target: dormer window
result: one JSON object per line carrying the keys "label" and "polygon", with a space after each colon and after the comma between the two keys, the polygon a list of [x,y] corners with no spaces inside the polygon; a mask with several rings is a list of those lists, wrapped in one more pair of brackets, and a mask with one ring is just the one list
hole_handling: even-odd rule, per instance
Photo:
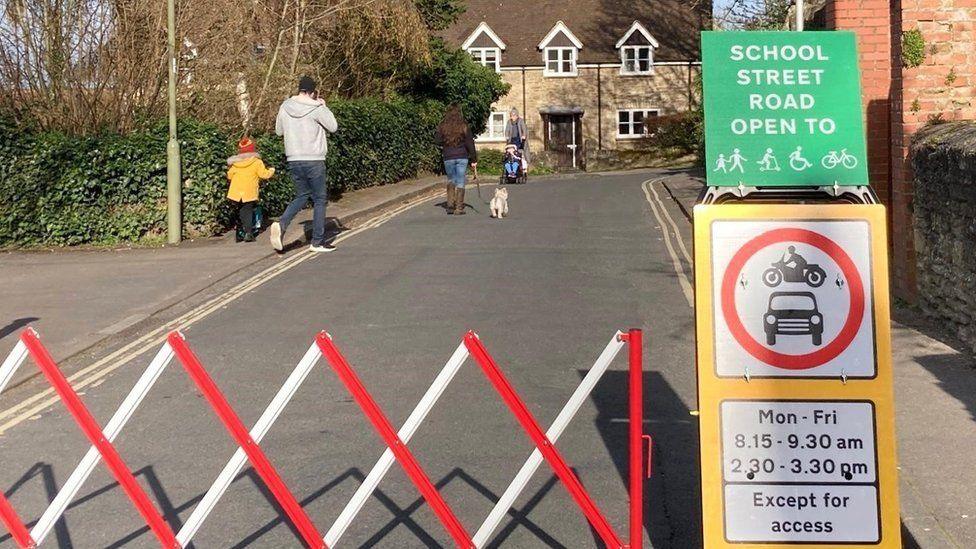
{"label": "dormer window", "polygon": [[467,52],[477,62],[498,72],[501,70],[501,60],[502,52],[506,47],[505,43],[492,30],[485,22],[481,22],[462,44],[461,48]]}
{"label": "dormer window", "polygon": [[558,21],[537,47],[542,51],[544,66],[544,76],[576,76],[578,72],[577,63],[579,50],[584,46],[562,21]]}
{"label": "dormer window", "polygon": [[567,47],[553,47],[544,49],[546,62],[544,73],[548,76],[574,76],[578,74],[576,49]]}
{"label": "dormer window", "polygon": [[617,43],[615,47],[620,51],[621,61],[621,74],[628,75],[645,75],[653,73],[653,57],[654,51],[659,45],[652,35],[638,21],[634,21],[631,27]]}
{"label": "dormer window", "polygon": [[475,61],[484,66],[492,68],[496,72],[500,72],[501,52],[499,48],[469,48],[467,51]]}

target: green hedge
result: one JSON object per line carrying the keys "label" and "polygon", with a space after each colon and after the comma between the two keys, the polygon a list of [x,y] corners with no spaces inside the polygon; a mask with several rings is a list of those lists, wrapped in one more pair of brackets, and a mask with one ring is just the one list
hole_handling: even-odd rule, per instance
{"label": "green hedge", "polygon": [[[76,137],[55,133],[33,133],[0,121],[0,246],[52,246],[160,240],[166,228],[166,126],[126,135],[109,134],[91,137]],[[416,102],[404,100],[385,101],[361,99],[332,102],[340,130],[330,138],[327,162],[330,194],[402,180],[437,168],[440,157],[431,137],[444,109],[437,101]],[[225,158],[235,152],[236,138],[209,124],[183,120],[179,127],[182,151],[184,234],[188,237],[220,234],[234,223],[232,207],[224,198],[227,187]],[[261,200],[269,216],[279,215],[292,196],[292,183],[288,175],[281,138],[271,135],[257,135],[256,140],[266,163],[278,167],[277,175],[262,187]]]}

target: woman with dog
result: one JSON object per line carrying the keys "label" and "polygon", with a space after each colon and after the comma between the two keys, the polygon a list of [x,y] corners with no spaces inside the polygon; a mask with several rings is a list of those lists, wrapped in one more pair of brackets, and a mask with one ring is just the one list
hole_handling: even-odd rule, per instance
{"label": "woman with dog", "polygon": [[435,143],[442,148],[445,171],[449,181],[446,186],[447,198],[447,213],[455,215],[465,215],[465,204],[464,200],[466,176],[468,166],[476,168],[478,159],[473,136],[462,114],[461,109],[458,105],[452,104],[447,109],[441,122],[437,127],[435,134]]}

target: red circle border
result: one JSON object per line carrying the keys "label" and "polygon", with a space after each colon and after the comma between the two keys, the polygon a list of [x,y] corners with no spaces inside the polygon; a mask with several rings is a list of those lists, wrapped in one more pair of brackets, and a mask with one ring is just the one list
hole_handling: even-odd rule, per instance
{"label": "red circle border", "polygon": [[[809,230],[797,228],[782,228],[766,232],[749,241],[734,255],[726,269],[721,288],[721,304],[723,316],[735,340],[753,357],[773,367],[789,370],[806,370],[820,366],[834,359],[847,349],[856,337],[862,323],[865,306],[864,286],[858,269],[847,253],[835,242],[826,236]],[[838,335],[823,348],[807,354],[795,355],[776,352],[764,346],[749,334],[738,315],[736,304],[735,290],[739,276],[746,262],[759,251],[771,245],[785,241],[800,242],[819,248],[830,256],[838,265],[846,278],[850,301],[850,309],[844,325]]]}

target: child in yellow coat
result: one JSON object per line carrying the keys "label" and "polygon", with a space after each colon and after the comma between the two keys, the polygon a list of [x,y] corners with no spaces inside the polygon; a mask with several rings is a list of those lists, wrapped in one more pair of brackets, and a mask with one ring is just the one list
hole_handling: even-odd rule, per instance
{"label": "child in yellow coat", "polygon": [[254,208],[258,201],[260,180],[271,178],[276,170],[272,167],[267,169],[256,149],[256,142],[245,136],[239,143],[239,154],[226,159],[229,167],[227,176],[230,181],[227,197],[238,206],[239,227],[238,236],[242,233],[244,242],[251,242],[255,241],[254,228]]}

